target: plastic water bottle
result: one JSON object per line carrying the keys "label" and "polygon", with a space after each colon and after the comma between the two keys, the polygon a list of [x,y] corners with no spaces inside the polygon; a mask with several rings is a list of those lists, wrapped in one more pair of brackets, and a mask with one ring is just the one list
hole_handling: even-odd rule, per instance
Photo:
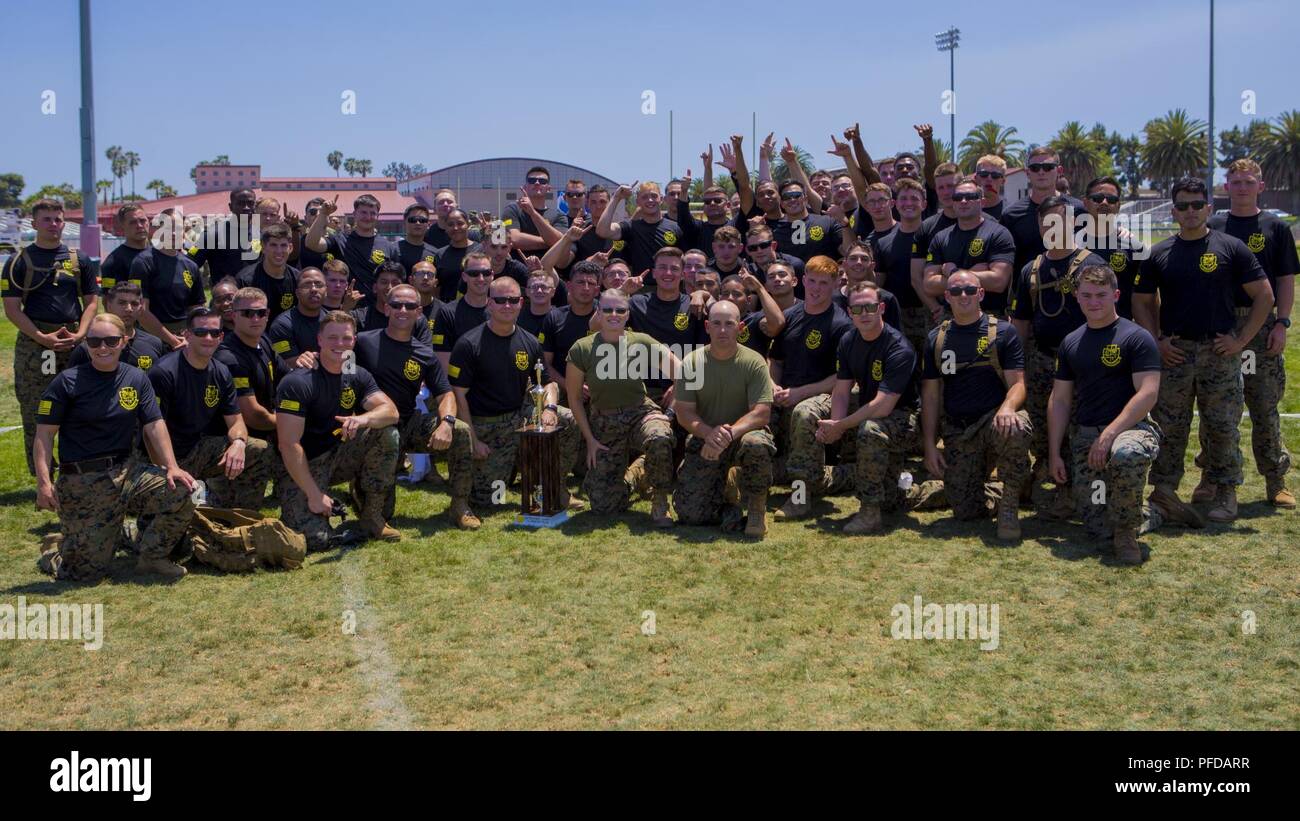
{"label": "plastic water bottle", "polygon": [[196,480],[195,485],[190,497],[195,506],[202,506],[207,504],[207,487],[204,481],[200,480]]}
{"label": "plastic water bottle", "polygon": [[913,484],[913,477],[911,473],[905,471],[900,474],[898,481],[898,485],[899,489],[905,492],[911,488]]}

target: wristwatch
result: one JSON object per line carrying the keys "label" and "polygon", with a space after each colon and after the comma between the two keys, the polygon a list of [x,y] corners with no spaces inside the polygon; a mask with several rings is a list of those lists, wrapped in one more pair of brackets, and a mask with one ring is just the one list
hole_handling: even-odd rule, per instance
{"label": "wristwatch", "polygon": [[544,410],[558,413],[558,407],[555,403],[545,405]]}
{"label": "wristwatch", "polygon": [[455,422],[457,421],[457,417],[449,414],[442,417],[441,421],[446,423],[454,428]]}
{"label": "wristwatch", "polygon": [[1291,327],[1292,323],[1290,317],[1277,317],[1277,323],[1288,329]]}

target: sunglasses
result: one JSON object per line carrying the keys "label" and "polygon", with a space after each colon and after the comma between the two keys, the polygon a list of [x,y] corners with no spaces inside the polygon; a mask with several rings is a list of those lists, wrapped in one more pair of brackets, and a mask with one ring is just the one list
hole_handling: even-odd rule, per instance
{"label": "sunglasses", "polygon": [[408,217],[405,221],[409,224],[428,224],[431,220],[427,217]]}
{"label": "sunglasses", "polygon": [[465,276],[472,279],[479,278],[491,278],[492,274],[491,270],[465,270]]}
{"label": "sunglasses", "polygon": [[969,192],[967,193],[954,193],[951,198],[955,202],[983,200],[983,194],[976,192]]}
{"label": "sunglasses", "polygon": [[979,290],[979,286],[952,286],[947,289],[947,293],[952,296],[959,296],[963,295],[970,296],[976,296]]}
{"label": "sunglasses", "polygon": [[601,309],[602,314],[609,315],[617,315],[621,316],[627,314],[629,310],[627,307],[609,307],[601,306],[600,311]]}
{"label": "sunglasses", "polygon": [[710,205],[720,205],[724,203],[726,199],[720,198],[707,198],[703,200],[703,204]]}
{"label": "sunglasses", "polygon": [[985,178],[1001,179],[1005,176],[1003,172],[995,171],[981,170],[976,173],[976,177]]}
{"label": "sunglasses", "polygon": [[787,191],[781,195],[781,199],[786,201],[795,200],[803,197],[804,195],[802,191]]}
{"label": "sunglasses", "polygon": [[418,302],[398,301],[390,301],[388,304],[390,310],[409,311],[414,311],[419,310],[421,306]]}
{"label": "sunglasses", "polygon": [[507,305],[514,306],[520,304],[522,301],[522,297],[516,296],[514,297],[491,297],[492,301],[498,305]]}
{"label": "sunglasses", "polygon": [[768,247],[775,243],[775,239],[770,241],[753,244],[748,244],[745,246],[747,251],[752,253]]}
{"label": "sunglasses", "polygon": [[585,196],[585,192],[574,192],[567,191],[563,194],[567,198],[580,198]]}
{"label": "sunglasses", "polygon": [[529,291],[538,291],[553,290],[553,286],[548,282],[543,282],[539,283],[535,283],[528,286]]}
{"label": "sunglasses", "polygon": [[202,338],[203,337],[213,338],[214,339],[222,336],[223,330],[219,328],[215,329],[203,328],[190,328],[189,330],[194,336]]}
{"label": "sunglasses", "polygon": [[85,340],[88,347],[94,349],[104,346],[111,348],[115,348],[124,340],[122,335],[113,336],[95,337],[87,336]]}
{"label": "sunglasses", "polygon": [[248,319],[259,318],[263,318],[269,316],[269,309],[265,308],[260,309],[240,309],[236,312]]}
{"label": "sunglasses", "polygon": [[545,177],[527,177],[527,184],[540,185],[544,185],[549,183],[549,179]]}
{"label": "sunglasses", "polygon": [[1057,166],[1057,163],[1030,163],[1027,167],[1030,171],[1038,173],[1043,173],[1055,170]]}
{"label": "sunglasses", "polygon": [[1173,207],[1179,211],[1185,211],[1189,209],[1195,210],[1199,210],[1207,206],[1207,201],[1203,200],[1196,200],[1192,201],[1187,201],[1176,203]]}
{"label": "sunglasses", "polygon": [[320,209],[318,208],[309,208],[304,212],[308,216],[314,216],[319,213]]}
{"label": "sunglasses", "polygon": [[1120,197],[1116,195],[1091,194],[1088,198],[1094,203],[1100,204],[1103,203],[1115,204],[1120,201]]}
{"label": "sunglasses", "polygon": [[867,303],[863,304],[853,305],[848,306],[848,310],[851,315],[857,316],[865,314],[874,315],[879,311],[880,303]]}

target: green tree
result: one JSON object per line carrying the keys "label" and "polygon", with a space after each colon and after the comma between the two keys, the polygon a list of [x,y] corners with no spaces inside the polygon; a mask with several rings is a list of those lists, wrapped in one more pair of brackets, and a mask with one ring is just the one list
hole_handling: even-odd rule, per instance
{"label": "green tree", "polygon": [[23,201],[23,209],[29,212],[32,205],[38,200],[45,198],[55,199],[62,202],[67,209],[81,209],[83,202],[80,191],[70,184],[64,183],[59,185],[45,185]]}
{"label": "green tree", "polygon": [[[728,173],[714,178],[714,184],[722,189],[727,193],[728,197],[735,192],[736,189],[734,181]],[[690,190],[690,198],[696,202],[702,199],[704,187],[704,180],[701,178],[694,178]]]}
{"label": "green tree", "polygon": [[105,151],[105,156],[108,160],[110,165],[110,170],[116,180],[120,180],[120,175],[118,172],[121,166],[120,162],[123,155],[122,146],[114,145],[109,147]]}
{"label": "green tree", "polygon": [[1235,125],[1232,129],[1219,132],[1219,163],[1221,168],[1227,168],[1234,160],[1246,158],[1258,158],[1266,147],[1270,131],[1268,120],[1256,119],[1251,121],[1245,129]]}
{"label": "green tree", "polygon": [[1167,192],[1175,180],[1187,176],[1200,176],[1203,172],[1207,149],[1207,127],[1205,122],[1190,118],[1185,109],[1176,109],[1159,118],[1149,121],[1144,128],[1145,139],[1142,150],[1142,174],[1153,182],[1158,189]]}
{"label": "green tree", "polygon": [[1136,135],[1125,137],[1115,130],[1107,138],[1106,149],[1111,158],[1115,174],[1120,182],[1128,187],[1130,198],[1137,198],[1142,178],[1141,169],[1141,155],[1142,143]]}
{"label": "green tree", "polygon": [[104,179],[97,181],[96,186],[97,192],[101,193],[103,197],[103,203],[105,206],[108,204],[109,194],[113,186],[112,180]]}
{"label": "green tree", "polygon": [[1269,125],[1269,132],[1259,158],[1268,185],[1277,188],[1283,188],[1294,191],[1300,188],[1300,110],[1293,109],[1282,113],[1276,119],[1275,123]]}
{"label": "green tree", "polygon": [[[773,159],[770,165],[771,179],[779,185],[790,179],[790,170],[783,158],[779,156],[779,151],[777,156]],[[793,146],[799,164],[804,171],[806,175],[810,175],[816,171],[816,165],[812,154],[798,145]]]}
{"label": "green tree", "polygon": [[20,206],[22,190],[25,186],[25,180],[21,174],[13,173],[0,174],[0,207],[12,208]]}
{"label": "green tree", "polygon": [[1057,151],[1060,162],[1073,192],[1083,192],[1088,182],[1108,170],[1109,162],[1103,143],[1098,141],[1098,134],[1105,140],[1105,130],[1098,125],[1091,131],[1086,131],[1079,121],[1070,121],[1065,124],[1050,141],[1051,147]]}
{"label": "green tree", "polygon": [[124,154],[123,158],[128,171],[130,172],[131,182],[131,190],[132,196],[136,194],[134,178],[134,171],[140,164],[141,160],[137,152],[133,151],[129,151]]}
{"label": "green tree", "polygon": [[995,121],[988,120],[972,128],[959,145],[959,164],[964,173],[973,173],[980,156],[991,154],[1003,157],[1009,166],[1016,167],[1022,164],[1024,144],[1017,136],[1018,132],[1015,127],[1004,127]]}
{"label": "green tree", "polygon": [[358,159],[348,157],[343,162],[343,168],[350,177],[356,176],[358,168]]}
{"label": "green tree", "polygon": [[339,170],[342,165],[344,158],[342,152],[336,150],[330,152],[327,156],[327,163],[336,173],[336,177],[339,176]]}
{"label": "green tree", "polygon": [[154,179],[146,186],[146,190],[152,191],[156,199],[162,199],[177,196],[176,191],[170,186],[160,179]]}
{"label": "green tree", "polygon": [[373,162],[367,159],[358,159],[356,166],[358,175],[362,177],[368,177],[373,169]]}

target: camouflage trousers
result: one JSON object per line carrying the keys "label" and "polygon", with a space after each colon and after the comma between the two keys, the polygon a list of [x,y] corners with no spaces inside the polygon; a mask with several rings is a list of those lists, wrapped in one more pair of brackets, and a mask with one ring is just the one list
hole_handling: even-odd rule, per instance
{"label": "camouflage trousers", "polygon": [[1027,430],[1016,430],[1005,437],[993,427],[996,408],[969,426],[961,427],[945,418],[942,424],[943,454],[946,467],[943,478],[946,495],[958,520],[986,519],[988,512],[985,484],[990,475],[990,465],[996,465],[997,474],[1006,492],[1015,496],[1029,473],[1029,443],[1034,424],[1025,410],[1018,411],[1017,416]]}
{"label": "camouflage trousers", "polygon": [[929,331],[933,326],[929,309],[923,306],[900,307],[901,331],[912,346],[918,357],[923,355]]}
{"label": "camouflage trousers", "polygon": [[1148,422],[1141,422],[1133,428],[1118,435],[1110,448],[1110,456],[1105,468],[1099,471],[1088,466],[1089,451],[1103,429],[1099,427],[1076,427],[1071,442],[1074,478],[1075,505],[1090,536],[1104,538],[1112,535],[1114,529],[1137,529],[1149,516],[1149,511],[1144,510],[1143,495],[1148,473],[1160,450],[1160,431]]}
{"label": "camouflage trousers", "polygon": [[[472,485],[470,500],[472,507],[481,508],[493,505],[493,484],[500,481],[502,490],[508,484],[516,462],[519,440],[516,430],[526,424],[532,413],[532,401],[526,398],[516,413],[492,417],[475,417],[473,421],[475,436],[492,450],[486,458],[472,460]],[[559,419],[559,445],[562,475],[567,477],[572,470],[580,454],[582,439],[570,410],[560,406],[557,412]],[[559,503],[565,506],[568,502],[567,489]]]}
{"label": "camouflage trousers", "polygon": [[[793,409],[785,408],[780,409],[783,424],[788,421],[785,441],[786,445],[784,455],[788,482],[804,481],[809,497],[822,495],[827,492],[830,484],[826,469],[827,455],[827,446],[815,439],[819,421],[831,419],[832,409],[832,394],[821,394],[801,401]],[[855,437],[845,436],[840,439],[840,463],[845,464],[851,463],[856,447]],[[857,394],[851,394],[848,412],[853,414],[858,408]],[[773,406],[773,415],[777,414],[777,408]]]}
{"label": "camouflage trousers", "polygon": [[627,510],[632,490],[624,477],[631,453],[644,453],[648,481],[657,490],[668,490],[672,487],[674,434],[670,421],[652,401],[648,399],[643,405],[605,411],[590,411],[589,423],[594,438],[609,449],[597,453],[595,466],[589,469],[583,483],[583,488],[591,504],[593,512],[607,514]]}
{"label": "camouflage trousers", "polygon": [[[1280,482],[1290,470],[1291,458],[1282,438],[1278,406],[1285,393],[1286,379],[1284,354],[1270,355],[1266,353],[1268,335],[1276,324],[1276,317],[1270,317],[1256,335],[1248,344],[1246,350],[1253,352],[1253,358],[1243,359],[1243,363],[1252,367],[1243,367],[1244,402],[1251,418],[1251,447],[1258,472],[1269,481]],[[1201,453],[1197,460],[1198,465],[1203,464],[1206,447],[1206,425],[1200,425],[1199,438]],[[1238,316],[1237,328],[1239,332],[1245,321],[1245,316]]]}
{"label": "camouflage trousers", "polygon": [[864,504],[893,507],[902,504],[902,492],[898,487],[898,480],[903,467],[906,454],[914,448],[918,435],[918,415],[913,409],[895,409],[890,415],[877,419],[868,419],[859,424],[855,433],[856,445],[856,463],[855,490],[859,501]]}
{"label": "camouflage trousers", "polygon": [[677,486],[673,495],[673,503],[679,522],[690,525],[716,524],[720,521],[724,500],[724,487],[728,471],[733,466],[737,468],[737,485],[743,503],[751,494],[766,493],[772,482],[772,461],[777,449],[771,436],[766,429],[747,432],[739,441],[734,441],[714,460],[707,460],[702,455],[704,441],[692,435],[687,441],[686,452],[679,474]]}
{"label": "camouflage trousers", "polygon": [[170,490],[162,468],[134,460],[109,470],[86,474],[60,474],[55,487],[60,504],[59,516],[63,540],[57,555],[52,557],[51,567],[59,580],[92,581],[107,575],[114,552],[120,543],[124,515],[138,516],[140,556],[147,559],[165,558],[190,524],[193,508],[189,492],[181,484]]}
{"label": "camouflage trousers", "polygon": [[217,507],[232,507],[261,510],[267,483],[276,477],[279,456],[264,441],[249,437],[245,450],[245,468],[233,481],[226,478],[219,462],[229,443],[226,437],[203,435],[187,455],[178,459],[179,466],[195,478],[204,480],[208,487],[207,505]]}
{"label": "camouflage trousers", "polygon": [[[451,498],[468,499],[471,487],[473,466],[472,449],[469,425],[457,418],[452,433],[452,442],[445,452],[448,464],[448,488]],[[437,454],[429,446],[429,441],[442,419],[437,415],[415,411],[399,429],[399,445],[401,452]],[[386,522],[395,515],[396,487],[395,482],[386,493],[383,511]]]}
{"label": "camouflage trousers", "polygon": [[[318,487],[328,494],[328,488],[338,483],[355,481],[356,503],[362,517],[381,515],[384,501],[395,480],[396,463],[399,451],[399,435],[396,426],[387,426],[379,429],[364,429],[356,437],[308,461],[309,470]],[[332,532],[328,516],[311,512],[305,493],[290,476],[286,476],[276,484],[282,512],[281,519],[287,526],[304,534],[309,552],[326,549]]]}
{"label": "camouflage trousers", "polygon": [[[23,429],[26,459],[29,473],[34,476],[33,447],[35,438],[37,410],[40,398],[58,373],[67,367],[71,352],[55,352],[42,346],[34,340],[20,332],[17,336],[14,352],[14,387]],[[64,326],[35,323],[42,332],[51,332],[65,326],[74,333],[78,327],[75,323]]]}
{"label": "camouflage trousers", "polygon": [[1184,458],[1190,432],[1193,402],[1198,403],[1201,412],[1200,427],[1205,434],[1204,477],[1216,485],[1241,485],[1243,478],[1239,428],[1244,402],[1244,391],[1241,362],[1237,357],[1222,357],[1213,351],[1213,341],[1197,342],[1174,339],[1173,344],[1186,355],[1184,362],[1176,367],[1163,367],[1158,401],[1151,415],[1165,437],[1148,479],[1152,485],[1177,489],[1184,472]]}

